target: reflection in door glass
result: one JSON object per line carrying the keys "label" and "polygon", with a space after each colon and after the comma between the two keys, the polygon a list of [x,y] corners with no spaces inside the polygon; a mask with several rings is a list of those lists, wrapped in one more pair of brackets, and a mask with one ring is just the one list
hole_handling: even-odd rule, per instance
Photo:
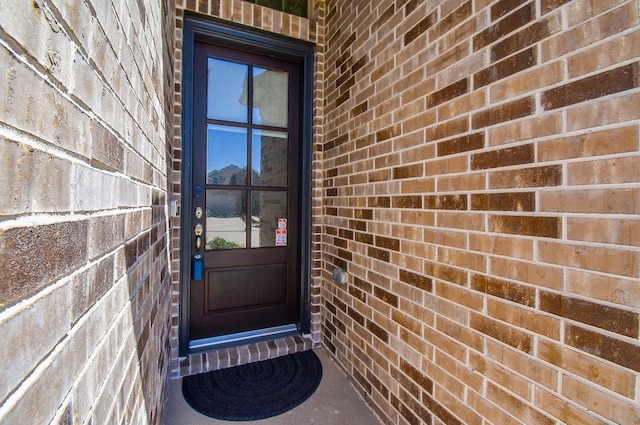
{"label": "reflection in door glass", "polygon": [[287,133],[270,131],[255,130],[252,136],[252,185],[261,186],[283,187],[287,185],[288,180],[287,176],[288,140]]}
{"label": "reflection in door glass", "polygon": [[254,95],[253,102],[253,114],[252,119],[254,124],[257,124],[280,127],[287,127],[288,123],[288,93],[289,75],[285,72],[269,70],[262,68],[254,67],[253,72],[253,77]]}
{"label": "reflection in door glass", "polygon": [[308,17],[308,0],[249,0],[250,2],[277,10],[296,15],[304,17]]}
{"label": "reflection in door glass", "polygon": [[251,198],[252,207],[251,228],[251,248],[257,248],[262,247],[285,246],[287,243],[287,193],[276,191],[253,191]]}
{"label": "reflection in door glass", "polygon": [[208,189],[206,192],[206,203],[205,248],[208,250],[212,250],[246,248],[247,225],[246,224],[246,203],[247,198],[246,191],[242,190],[216,190]]}
{"label": "reflection in door glass", "polygon": [[212,58],[208,58],[208,65],[207,118],[212,119],[246,123],[248,118],[247,98],[246,100],[248,82],[247,82],[249,65],[241,64]]}
{"label": "reflection in door glass", "polygon": [[207,163],[206,172],[207,174],[206,183],[214,185],[245,185],[247,181],[247,129],[228,126],[208,124],[207,129]]}

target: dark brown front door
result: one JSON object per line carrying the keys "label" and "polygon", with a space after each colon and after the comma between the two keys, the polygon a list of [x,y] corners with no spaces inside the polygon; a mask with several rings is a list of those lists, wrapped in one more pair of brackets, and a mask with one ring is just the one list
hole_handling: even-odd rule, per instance
{"label": "dark brown front door", "polygon": [[[196,42],[194,52],[194,96],[191,221],[192,272],[190,286],[190,340],[198,340],[294,324],[300,320],[299,234],[300,222],[299,192],[300,176],[300,128],[299,93],[301,81],[300,66],[291,62]],[[202,257],[203,273],[198,273],[198,262]]]}

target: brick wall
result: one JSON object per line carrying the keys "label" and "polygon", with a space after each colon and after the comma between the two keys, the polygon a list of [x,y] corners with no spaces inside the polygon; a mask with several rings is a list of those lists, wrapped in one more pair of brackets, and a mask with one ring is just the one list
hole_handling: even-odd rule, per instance
{"label": "brick wall", "polygon": [[172,134],[170,92],[162,82],[171,81],[172,69],[167,47],[174,33],[163,29],[173,24],[174,9],[170,1],[35,0],[31,1],[0,0],[0,269],[0,323],[2,370],[0,377],[0,422],[9,424],[36,423],[158,423],[169,359],[170,279],[167,244],[167,134]]}
{"label": "brick wall", "polygon": [[[356,386],[384,421],[395,424],[557,424],[632,424],[640,422],[639,263],[640,259],[639,86],[640,28],[639,2],[626,0],[486,0],[398,1],[331,0],[327,2],[324,83],[324,130],[323,341],[348,372]],[[336,265],[350,272],[347,285],[332,284],[331,273]]]}

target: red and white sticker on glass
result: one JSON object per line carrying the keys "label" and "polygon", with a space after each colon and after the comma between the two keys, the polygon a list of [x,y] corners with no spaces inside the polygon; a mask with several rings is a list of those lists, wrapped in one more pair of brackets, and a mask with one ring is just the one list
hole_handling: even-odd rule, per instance
{"label": "red and white sticker on glass", "polygon": [[287,244],[287,219],[280,218],[279,220],[278,218],[278,226],[276,230],[276,240],[275,245],[278,246],[286,246]]}

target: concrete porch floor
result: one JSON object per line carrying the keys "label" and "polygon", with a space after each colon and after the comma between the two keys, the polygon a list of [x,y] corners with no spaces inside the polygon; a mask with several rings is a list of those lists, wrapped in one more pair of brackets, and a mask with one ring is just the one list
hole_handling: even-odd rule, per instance
{"label": "concrete porch floor", "polygon": [[323,378],[316,392],[306,401],[292,410],[281,415],[263,420],[247,422],[230,422],[209,418],[193,410],[185,401],[181,389],[182,379],[173,380],[169,382],[164,412],[163,425],[210,425],[227,424],[290,425],[312,424],[325,425],[377,425],[381,423],[365,404],[348,381],[344,374],[322,349],[314,350],[322,362],[323,370]]}

